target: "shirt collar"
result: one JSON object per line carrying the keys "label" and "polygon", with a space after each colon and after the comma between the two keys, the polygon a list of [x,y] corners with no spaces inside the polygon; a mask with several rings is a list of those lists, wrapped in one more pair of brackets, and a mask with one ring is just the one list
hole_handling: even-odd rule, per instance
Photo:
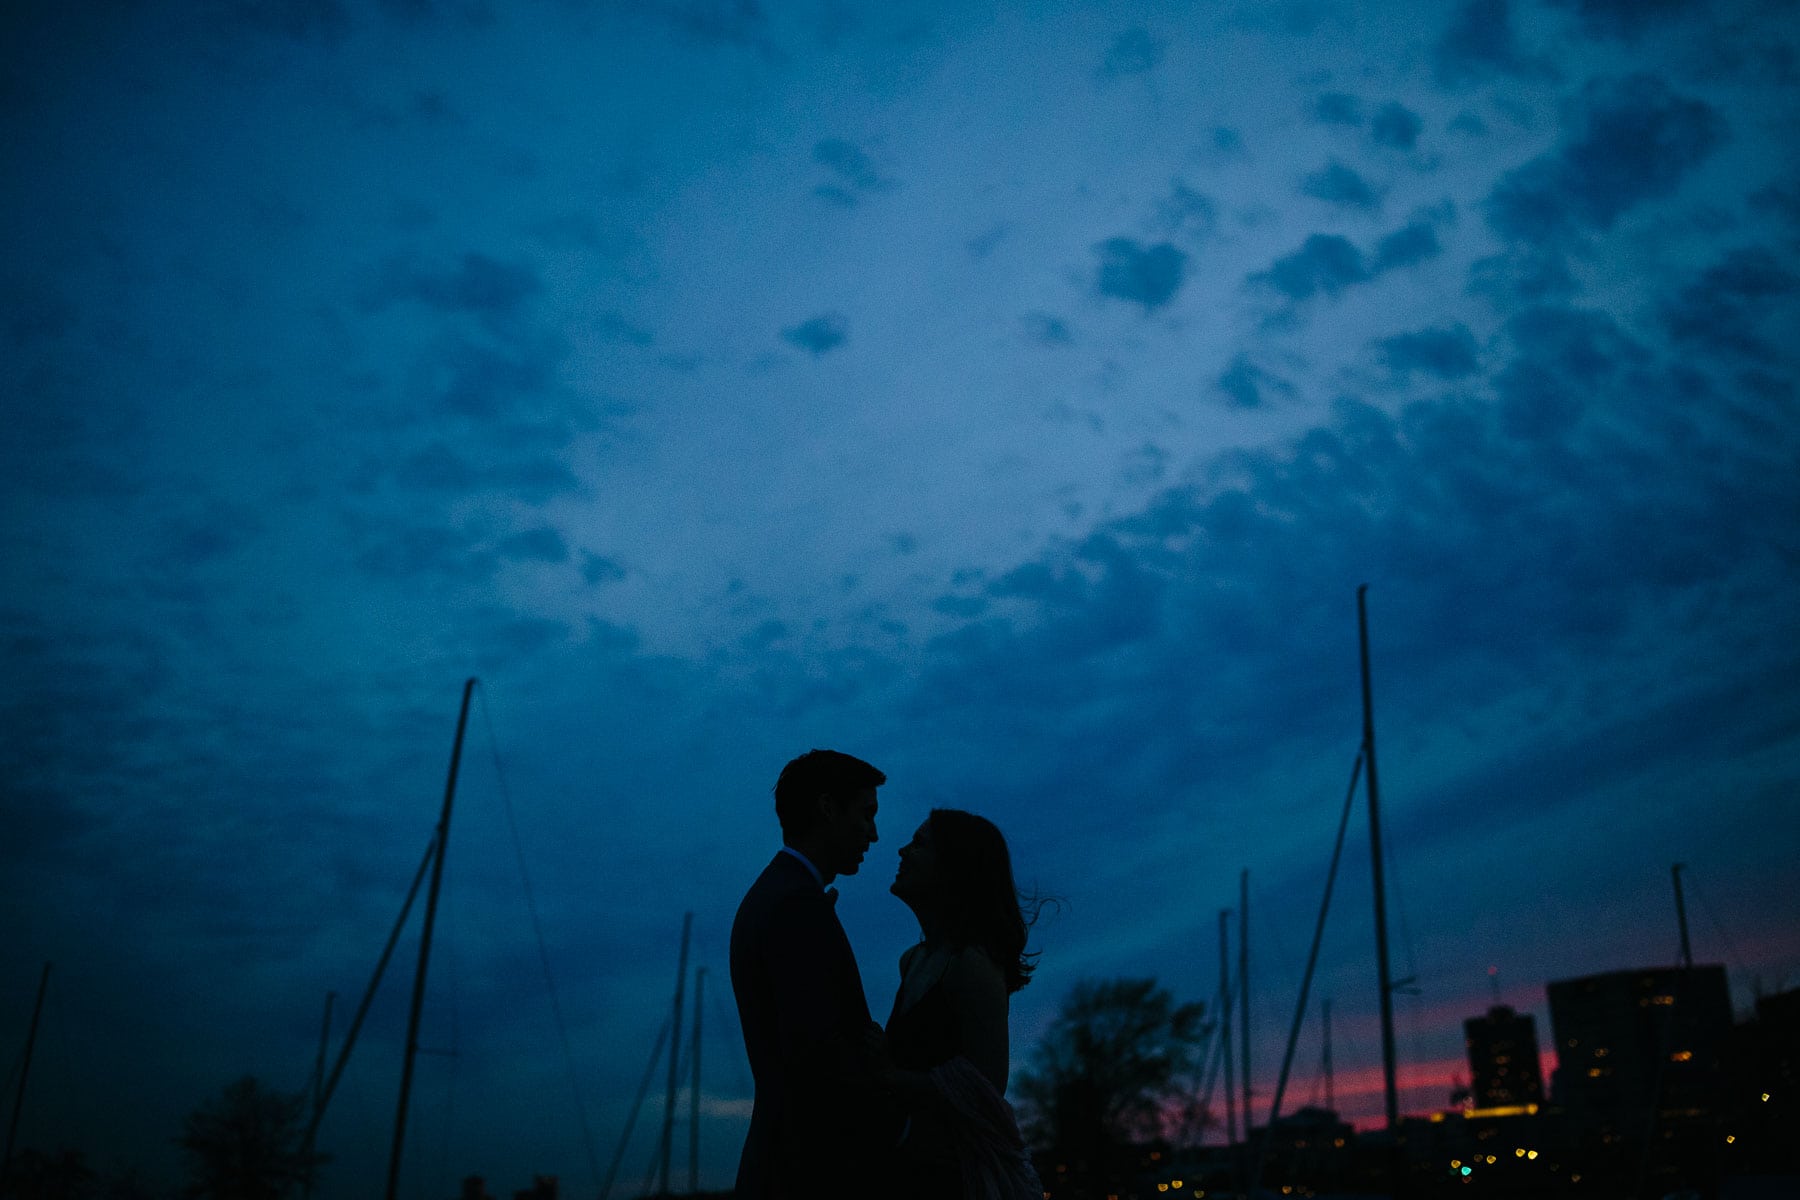
{"label": "shirt collar", "polygon": [[781,848],[782,852],[792,856],[803,864],[822,890],[824,886],[823,874],[816,865],[801,852],[791,846],[785,845]]}

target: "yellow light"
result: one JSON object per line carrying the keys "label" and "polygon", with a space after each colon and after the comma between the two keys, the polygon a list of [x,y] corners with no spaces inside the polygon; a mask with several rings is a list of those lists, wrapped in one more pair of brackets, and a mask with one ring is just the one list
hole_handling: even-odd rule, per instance
{"label": "yellow light", "polygon": [[1460,1168],[1462,1164],[1460,1160],[1454,1159],[1449,1163],[1452,1169]]}
{"label": "yellow light", "polygon": [[1735,1135],[1727,1135],[1725,1141],[1726,1139],[1727,1144],[1735,1144]]}
{"label": "yellow light", "polygon": [[1764,1092],[1761,1096],[1761,1101],[1767,1103],[1770,1099],[1770,1093]]}
{"label": "yellow light", "polygon": [[1671,1061],[1678,1062],[1685,1062],[1691,1060],[1693,1056],[1691,1051],[1687,1050],[1682,1050],[1676,1052],[1671,1055]]}
{"label": "yellow light", "polygon": [[1526,1153],[1525,1148],[1515,1148],[1515,1157],[1524,1157]]}
{"label": "yellow light", "polygon": [[1183,1181],[1179,1179],[1171,1180],[1171,1188],[1179,1189],[1179,1188],[1183,1187]]}
{"label": "yellow light", "polygon": [[1538,1157],[1538,1152],[1535,1150],[1529,1150],[1526,1157],[1530,1160],[1536,1160]]}
{"label": "yellow light", "polygon": [[1167,1193],[1169,1190],[1169,1184],[1165,1183],[1157,1183],[1157,1189],[1159,1193]]}
{"label": "yellow light", "polygon": [[1497,1161],[1495,1155],[1487,1155],[1485,1161],[1489,1164],[1493,1164]]}

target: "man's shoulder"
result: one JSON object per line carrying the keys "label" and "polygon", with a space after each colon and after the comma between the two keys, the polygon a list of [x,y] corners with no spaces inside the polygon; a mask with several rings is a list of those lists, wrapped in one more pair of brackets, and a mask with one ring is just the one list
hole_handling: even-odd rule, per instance
{"label": "man's shoulder", "polygon": [[802,863],[785,853],[778,853],[747,890],[737,910],[737,923],[763,918],[790,905],[820,898],[822,894]]}

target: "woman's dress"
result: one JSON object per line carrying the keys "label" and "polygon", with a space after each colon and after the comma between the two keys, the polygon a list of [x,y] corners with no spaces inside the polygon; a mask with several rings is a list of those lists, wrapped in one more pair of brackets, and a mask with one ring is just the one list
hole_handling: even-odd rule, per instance
{"label": "woman's dress", "polygon": [[907,995],[904,980],[886,1030],[889,1055],[898,1068],[930,1075],[944,1116],[955,1156],[937,1159],[903,1153],[899,1195],[937,1200],[1011,1200],[1015,1197],[1041,1197],[1041,1186],[1032,1172],[1010,1110],[995,1085],[973,1065],[962,1015],[941,974],[910,1006],[900,1007]]}

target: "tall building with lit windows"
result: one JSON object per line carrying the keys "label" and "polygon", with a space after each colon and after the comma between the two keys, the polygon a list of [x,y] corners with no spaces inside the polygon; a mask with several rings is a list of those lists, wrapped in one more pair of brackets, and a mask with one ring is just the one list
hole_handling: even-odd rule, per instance
{"label": "tall building with lit windows", "polygon": [[1496,1005],[1484,1015],[1464,1020],[1465,1039],[1472,1078],[1473,1104],[1479,1110],[1542,1104],[1544,1095],[1534,1017],[1519,1013],[1504,1005]]}
{"label": "tall building with lit windows", "polygon": [[1724,967],[1708,965],[1689,968],[1655,968],[1605,973],[1549,983],[1547,990],[1558,1064],[1553,1079],[1553,1097],[1575,1127],[1608,1136],[1641,1137],[1647,1129],[1685,1123],[1709,1116],[1717,1106],[1732,1015]]}

